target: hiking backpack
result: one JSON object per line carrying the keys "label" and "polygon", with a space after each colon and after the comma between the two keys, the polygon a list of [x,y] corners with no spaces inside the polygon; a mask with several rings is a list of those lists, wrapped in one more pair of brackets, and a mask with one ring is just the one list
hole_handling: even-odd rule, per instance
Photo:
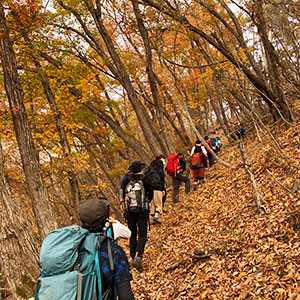
{"label": "hiking backpack", "polygon": [[213,150],[216,150],[216,138],[210,138],[210,139],[212,146]]}
{"label": "hiking backpack", "polygon": [[146,203],[146,197],[145,190],[143,182],[145,175],[141,175],[138,179],[135,179],[129,175],[128,177],[129,181],[125,188],[125,193],[127,197],[128,209],[131,212],[142,212],[148,209]]}
{"label": "hiking backpack", "polygon": [[201,153],[197,152],[193,154],[191,159],[190,164],[191,169],[198,169],[204,166],[201,160]]}
{"label": "hiking backpack", "polygon": [[176,176],[177,171],[179,167],[179,155],[175,154],[171,154],[173,155],[169,155],[167,159],[167,163],[166,168],[167,174],[174,174]]}
{"label": "hiking backpack", "polygon": [[149,177],[150,180],[152,184],[153,189],[155,190],[160,188],[161,186],[161,179],[158,172],[158,169],[152,166],[149,166],[144,172],[145,176]]}
{"label": "hiking backpack", "polygon": [[[110,293],[109,288],[102,296],[102,287],[100,265],[98,253],[101,245],[106,238],[109,244],[111,240],[106,234],[100,233],[89,233],[89,231],[77,225],[73,225],[52,231],[47,235],[42,244],[40,256],[40,263],[42,267],[42,271],[38,279],[35,294],[35,299],[42,300],[92,300],[95,294],[97,294],[97,299],[101,300],[108,299]],[[111,271],[114,267],[110,244],[107,245]]]}

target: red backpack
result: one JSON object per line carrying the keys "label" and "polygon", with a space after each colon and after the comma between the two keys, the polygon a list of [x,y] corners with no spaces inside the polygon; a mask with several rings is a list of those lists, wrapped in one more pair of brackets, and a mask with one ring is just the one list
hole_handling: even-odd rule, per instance
{"label": "red backpack", "polygon": [[201,160],[201,153],[198,152],[193,154],[191,159],[190,164],[191,169],[198,169],[204,166],[203,165],[203,164]]}
{"label": "red backpack", "polygon": [[167,161],[166,170],[167,174],[172,174],[172,172],[175,176],[177,171],[178,170],[179,160],[179,155],[175,154],[173,154],[168,156]]}

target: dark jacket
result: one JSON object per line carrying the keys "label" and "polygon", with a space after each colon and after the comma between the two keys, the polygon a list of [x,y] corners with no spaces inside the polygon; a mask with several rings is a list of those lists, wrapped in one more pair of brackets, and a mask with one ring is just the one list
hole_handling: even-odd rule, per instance
{"label": "dark jacket", "polygon": [[[110,291],[110,297],[107,299],[116,299],[113,296],[114,292],[109,289],[114,283],[119,300],[134,300],[134,296],[131,287],[130,282],[132,279],[132,277],[126,254],[122,248],[114,243],[110,243],[112,256],[113,260],[114,270],[111,270],[109,258],[108,254],[108,245],[106,241],[102,244],[98,253],[99,257],[101,271],[102,285],[102,291],[103,295],[108,288]],[[93,300],[98,298],[94,297]]]}
{"label": "dark jacket", "polygon": [[165,188],[165,179],[166,175],[165,174],[163,162],[159,159],[160,160],[155,160],[150,163],[150,167],[153,167],[157,172],[160,178],[161,183],[160,187],[154,189],[156,190],[163,191]]}
{"label": "dark jacket", "polygon": [[186,161],[184,157],[182,155],[179,160],[179,172],[177,173],[182,174],[185,172],[186,168]]}
{"label": "dark jacket", "polygon": [[141,181],[143,182],[146,195],[147,198],[149,202],[153,199],[153,189],[152,184],[150,180],[147,176],[145,176],[142,174],[137,174],[129,173],[125,175],[124,175],[121,182],[120,191],[120,196],[122,200],[125,200],[126,195],[125,194],[125,189],[127,185],[130,181],[129,176],[133,178],[133,179],[137,179],[143,176],[144,176],[143,180]]}

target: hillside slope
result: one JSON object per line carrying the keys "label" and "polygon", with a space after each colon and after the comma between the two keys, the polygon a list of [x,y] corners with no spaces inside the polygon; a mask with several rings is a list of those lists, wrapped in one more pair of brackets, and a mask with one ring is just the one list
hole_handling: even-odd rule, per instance
{"label": "hillside slope", "polygon": [[258,187],[266,212],[260,216],[257,210],[250,182],[244,168],[238,146],[227,147],[222,150],[222,159],[231,163],[233,168],[229,169],[217,164],[208,174],[207,183],[187,197],[182,197],[180,203],[173,206],[169,197],[166,206],[169,213],[163,214],[163,225],[151,227],[144,260],[145,269],[142,274],[133,269],[133,283],[136,299],[257,299],[300,299],[300,190],[291,192],[296,181],[300,181],[300,126],[295,126],[286,131],[278,130],[277,140],[288,160],[288,166],[282,167],[286,161],[278,156],[278,150],[273,149],[274,141],[265,137],[264,149],[255,137],[245,136],[246,150]]}

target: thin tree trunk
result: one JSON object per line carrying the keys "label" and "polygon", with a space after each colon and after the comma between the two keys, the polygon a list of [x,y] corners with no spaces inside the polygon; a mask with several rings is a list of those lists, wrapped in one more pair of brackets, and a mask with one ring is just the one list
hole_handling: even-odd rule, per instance
{"label": "thin tree trunk", "polygon": [[[43,72],[41,64],[34,54],[32,57],[42,83],[43,89],[49,104],[53,111],[57,129],[60,140],[60,144],[62,148],[63,154],[64,159],[68,159],[69,155],[71,154],[71,150],[64,127],[61,113],[57,106],[56,102],[56,98],[54,94],[51,89],[49,81],[47,77]],[[79,185],[77,177],[74,171],[74,167],[69,161],[69,165],[66,171],[68,177],[70,188],[71,200],[71,204],[75,218],[79,221],[79,210],[80,202],[79,189]],[[33,51],[33,47],[27,33],[22,29],[22,34],[25,41]]]}
{"label": "thin tree trunk", "polygon": [[28,188],[36,221],[41,238],[43,238],[52,230],[57,226],[54,213],[49,201],[48,193],[46,187],[43,177],[42,177],[38,154],[35,148],[33,139],[24,104],[24,93],[20,83],[17,71],[17,64],[12,43],[10,39],[2,3],[0,1],[0,29],[2,32],[0,36],[0,53],[2,60],[2,64],[4,75],[4,81],[10,109],[13,119],[14,128],[19,148]]}
{"label": "thin tree trunk", "polygon": [[165,153],[174,153],[175,149],[173,144],[171,141],[170,137],[167,132],[167,127],[163,115],[163,109],[159,95],[159,92],[157,87],[155,75],[153,69],[152,55],[152,51],[147,30],[144,25],[143,21],[138,5],[139,5],[137,0],[131,0],[138,25],[138,27],[142,37],[144,45],[146,57],[146,70],[148,77],[149,82],[157,113],[157,115],[160,126],[163,139],[162,139],[164,148],[168,151]]}
{"label": "thin tree trunk", "polygon": [[262,207],[261,200],[257,187],[256,181],[254,176],[250,168],[251,164],[249,163],[247,155],[245,149],[243,138],[241,138],[240,141],[239,146],[242,158],[244,163],[244,167],[247,174],[251,183],[252,188],[254,196],[255,196],[256,203],[259,213],[262,213],[265,209],[263,205]]}
{"label": "thin tree trunk", "polygon": [[33,295],[35,283],[39,271],[38,262],[39,243],[30,229],[32,226],[23,215],[20,208],[13,196],[4,172],[4,161],[0,140],[0,224],[1,228],[0,241],[0,263],[3,274],[6,278],[14,299],[16,300],[27,299]]}

